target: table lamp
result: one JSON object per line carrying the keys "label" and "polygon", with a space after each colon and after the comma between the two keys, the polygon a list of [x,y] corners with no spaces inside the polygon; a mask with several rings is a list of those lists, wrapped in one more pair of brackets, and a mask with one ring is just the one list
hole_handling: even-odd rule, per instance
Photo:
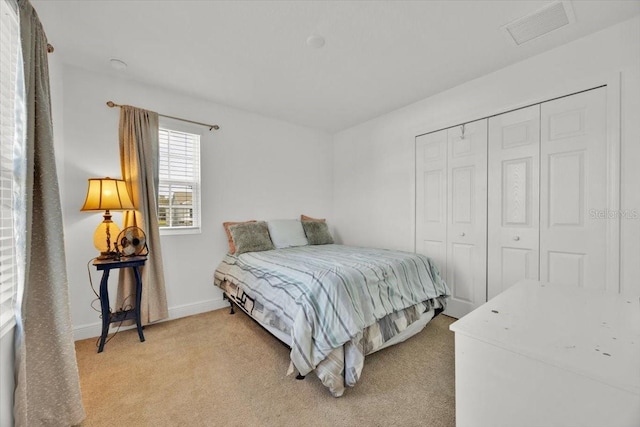
{"label": "table lamp", "polygon": [[127,189],[125,181],[123,180],[106,177],[107,178],[89,178],[87,196],[81,211],[105,211],[103,221],[97,228],[94,234],[93,244],[100,253],[99,259],[110,259],[116,257],[115,242],[112,249],[111,239],[116,239],[120,231],[119,227],[111,219],[111,210],[132,210],[134,207]]}

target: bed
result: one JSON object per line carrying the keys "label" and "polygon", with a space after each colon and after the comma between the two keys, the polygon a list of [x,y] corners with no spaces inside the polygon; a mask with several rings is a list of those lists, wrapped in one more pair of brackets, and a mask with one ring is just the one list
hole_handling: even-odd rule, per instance
{"label": "bed", "polygon": [[238,254],[227,254],[216,270],[214,282],[231,302],[240,308],[291,349],[289,374],[298,370],[299,378],[313,371],[335,397],[341,396],[347,386],[354,386],[360,377],[366,355],[400,342],[421,331],[428,322],[445,308],[449,290],[432,261],[423,255],[398,251],[354,247],[332,244],[301,246]]}

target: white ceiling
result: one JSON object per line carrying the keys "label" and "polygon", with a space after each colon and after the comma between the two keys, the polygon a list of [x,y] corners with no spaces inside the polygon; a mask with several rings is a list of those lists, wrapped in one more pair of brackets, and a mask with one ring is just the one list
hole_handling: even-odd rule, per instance
{"label": "white ceiling", "polygon": [[[548,1],[245,1],[34,1],[49,38],[64,62],[91,70],[123,74],[129,78],[164,87],[193,96],[330,132],[344,129],[632,17],[640,13],[640,1],[572,1],[576,22],[518,47],[507,38],[501,27],[546,5]],[[309,48],[304,42],[311,33],[325,36],[326,44],[322,49]],[[130,66],[124,71],[111,70],[109,58],[119,58]]]}

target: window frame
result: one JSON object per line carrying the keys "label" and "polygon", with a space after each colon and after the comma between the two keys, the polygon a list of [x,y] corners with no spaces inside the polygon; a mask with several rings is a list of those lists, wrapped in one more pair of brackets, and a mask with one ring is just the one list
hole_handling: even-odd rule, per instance
{"label": "window frame", "polygon": [[[158,221],[160,221],[160,189],[163,184],[174,185],[186,185],[192,187],[192,200],[191,209],[193,210],[192,219],[197,224],[190,226],[159,226],[160,236],[169,235],[201,234],[202,230],[202,190],[201,167],[201,148],[202,132],[198,129],[183,124],[174,120],[162,118],[159,124],[159,145],[160,143],[160,132],[164,131],[175,132],[193,135],[197,137],[194,149],[196,153],[194,157],[197,163],[194,168],[195,180],[169,179],[163,179],[159,175],[157,198],[157,213]],[[159,169],[161,152],[159,149]],[[170,204],[169,213],[172,207]]]}

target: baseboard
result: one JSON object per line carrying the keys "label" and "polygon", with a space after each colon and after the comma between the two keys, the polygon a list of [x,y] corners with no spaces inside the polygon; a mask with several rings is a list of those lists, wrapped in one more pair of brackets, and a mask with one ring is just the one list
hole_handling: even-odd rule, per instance
{"label": "baseboard", "polygon": [[[228,307],[229,303],[221,298],[189,304],[181,305],[169,308],[169,317],[161,322],[180,318]],[[87,324],[74,327],[74,341],[90,338],[99,337],[101,333],[101,322],[94,322],[96,323]],[[124,326],[119,330],[126,330],[136,327],[134,326]]]}
{"label": "baseboard", "polygon": [[206,312],[215,310],[229,306],[229,302],[221,298],[213,300],[209,300],[190,304],[186,304],[169,308],[169,320]]}

